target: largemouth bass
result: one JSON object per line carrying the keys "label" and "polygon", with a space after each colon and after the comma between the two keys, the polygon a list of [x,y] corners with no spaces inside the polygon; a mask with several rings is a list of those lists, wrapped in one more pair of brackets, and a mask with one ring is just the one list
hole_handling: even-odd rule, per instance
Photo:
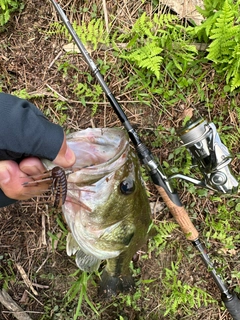
{"label": "largemouth bass", "polygon": [[129,291],[135,286],[130,272],[129,265],[133,256],[147,240],[148,232],[151,221],[150,207],[145,188],[141,177],[140,168],[137,156],[130,148],[126,132],[116,128],[106,128],[104,129],[88,129],[70,134],[67,138],[67,142],[76,155],[76,162],[67,178],[67,185],[68,189],[66,200],[62,208],[63,214],[70,231],[67,237],[67,252],[68,256],[75,255],[76,264],[82,270],[90,272],[98,269],[102,261],[106,259],[106,265],[102,274],[99,293],[105,296],[115,295],[119,292]]}

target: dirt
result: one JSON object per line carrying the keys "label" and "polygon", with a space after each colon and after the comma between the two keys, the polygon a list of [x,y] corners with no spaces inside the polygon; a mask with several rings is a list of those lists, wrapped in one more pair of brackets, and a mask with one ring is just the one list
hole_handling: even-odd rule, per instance
{"label": "dirt", "polygon": [[[57,218],[61,218],[61,212],[51,208],[51,203],[41,198],[37,198],[0,209],[0,271],[3,275],[3,279],[0,278],[0,289],[7,277],[8,292],[15,302],[25,310],[32,319],[73,319],[73,312],[76,308],[76,300],[63,307],[63,299],[75,278],[69,276],[77,271],[74,261],[66,255],[63,242],[64,232],[57,223]],[[63,56],[63,46],[66,41],[59,36],[48,34],[49,27],[52,22],[59,20],[50,2],[29,0],[25,4],[23,11],[15,14],[2,33],[0,39],[0,78],[2,91],[10,93],[25,89],[32,96],[31,101],[47,114],[53,122],[60,123],[65,119],[63,126],[66,131],[72,131],[89,127],[121,126],[120,122],[102,94],[97,113],[92,117],[90,107],[84,107],[77,99],[71,86],[72,78],[77,76],[74,69],[64,77],[57,67]],[[141,285],[142,294],[135,309],[122,302],[123,298],[116,297],[110,302],[102,302],[101,316],[97,317],[87,303],[82,305],[83,315],[77,319],[104,319],[108,320],[126,319],[130,320],[145,319],[185,319],[226,320],[231,318],[222,308],[219,291],[194,250],[177,228],[167,242],[166,247],[159,255],[155,252],[147,253],[147,248],[143,248],[138,261],[134,263],[135,270],[140,270],[135,278],[146,280],[146,285]],[[163,287],[161,281],[164,269],[177,259],[176,242],[181,250],[182,257],[178,279],[191,285],[198,284],[219,302],[196,307],[194,317],[180,311],[176,318],[160,316],[159,308],[163,308],[160,304]],[[114,67],[107,77],[111,89],[121,102],[124,110],[132,124],[143,134],[146,127],[156,128],[161,120],[165,124],[172,121],[168,117],[160,116],[157,104],[150,109],[130,103],[128,95],[121,94],[121,89],[127,82],[127,77],[119,84],[114,75]],[[71,12],[67,9],[69,5],[69,1],[61,1],[70,19],[79,18],[80,8],[89,6],[89,11],[101,11],[103,1],[95,1],[96,8],[84,1],[74,0],[75,12]],[[69,62],[82,70],[78,80],[85,83],[88,67],[80,55],[69,55]],[[127,8],[133,22],[138,8],[148,11],[150,7],[150,2],[143,5],[142,1],[130,2],[123,1],[122,6]],[[96,287],[97,277],[93,275],[89,283],[88,294],[96,307],[99,303]],[[118,5],[111,1],[106,2],[110,14],[116,14],[126,25],[130,24],[128,15],[118,15],[121,0]],[[153,218],[159,221],[164,220],[174,221],[165,208],[161,213],[157,213]],[[155,155],[161,155],[161,160],[167,159],[169,151],[166,146],[160,150],[156,148],[152,150]],[[195,199],[197,213],[201,212],[201,206],[211,206],[210,200]],[[0,319],[14,319],[7,309],[0,303]],[[149,182],[150,202],[162,201],[150,183]],[[109,56],[100,48],[92,53],[93,59],[104,59]],[[33,284],[33,289],[27,286],[19,269],[20,264]],[[54,103],[56,97],[68,107],[66,111],[56,107]],[[184,189],[180,196],[184,203],[193,199]],[[195,220],[199,229],[204,227],[204,217],[200,214]],[[177,119],[178,110],[176,106],[167,112]],[[150,130],[146,142],[153,140]],[[88,20],[89,15],[85,12],[82,19]],[[149,284],[148,279],[157,279]],[[113,67],[115,62],[111,55]],[[51,241],[53,233],[56,238]]]}

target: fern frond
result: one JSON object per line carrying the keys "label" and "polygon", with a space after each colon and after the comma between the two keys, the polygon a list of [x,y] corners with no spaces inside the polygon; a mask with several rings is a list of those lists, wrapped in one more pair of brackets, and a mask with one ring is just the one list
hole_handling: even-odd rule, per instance
{"label": "fern frond", "polygon": [[176,23],[174,22],[179,22],[179,17],[177,15],[169,14],[171,13],[167,13],[165,14],[161,14],[160,16],[157,14],[154,15],[153,20],[154,24],[157,26],[158,30],[163,28],[167,26],[167,27],[172,26]]}
{"label": "fern frond", "polygon": [[[72,24],[75,31],[85,46],[88,42],[89,43],[93,45],[93,49],[96,50],[99,43],[104,43],[102,44],[108,45],[109,43],[109,37],[107,33],[104,28],[104,24],[102,20],[100,19],[93,19],[87,24],[83,21],[80,26],[75,20]],[[68,41],[71,41],[71,36],[65,26],[58,23],[53,23],[50,29],[49,33],[52,34],[63,34]]]}
{"label": "fern frond", "polygon": [[154,14],[152,19],[148,16],[147,16],[146,12],[142,14],[142,15],[135,23],[133,26],[131,33],[129,35],[132,39],[136,34],[138,38],[148,37],[150,39],[156,39],[156,38],[163,29],[166,29],[170,27],[175,28],[176,26],[176,21],[179,21],[179,18],[175,15],[168,13],[169,14],[165,14],[157,15],[159,14]]}
{"label": "fern frond", "polygon": [[198,12],[202,14],[204,17],[208,18],[214,15],[215,12],[221,10],[223,5],[223,1],[221,0],[203,0],[203,5],[204,9],[197,7]]}
{"label": "fern frond", "polygon": [[148,37],[149,39],[153,39],[153,33],[150,31],[153,29],[154,25],[150,18],[146,15],[146,12],[144,12],[141,16],[141,17],[137,19],[132,28],[132,30],[129,35],[128,37],[130,38],[134,38],[134,36],[138,36],[136,37],[141,38]]}
{"label": "fern frond", "polygon": [[128,54],[120,56],[126,59],[137,64],[140,67],[148,69],[152,71],[155,75],[157,79],[160,79],[160,67],[163,60],[163,57],[160,56],[160,54],[163,50],[163,49],[159,47],[153,42],[145,46],[140,48]]}
{"label": "fern frond", "polygon": [[231,84],[231,91],[235,90],[236,88],[240,87],[240,42],[237,46],[236,44],[232,57],[232,59],[228,62],[232,65],[230,66],[232,67],[228,68],[227,73],[226,82]]}
{"label": "fern frond", "polygon": [[229,0],[225,0],[222,9],[219,13],[219,15],[214,26],[211,31],[210,39],[213,40],[207,50],[209,52],[207,58],[212,61],[217,65],[216,70],[221,73],[225,72],[226,76],[226,83],[229,83],[232,91],[238,87],[240,87],[240,27],[238,23],[236,26],[236,17],[238,17],[238,5],[233,4],[233,2]]}
{"label": "fern frond", "polygon": [[240,69],[237,74],[236,73],[231,82],[231,91],[235,90],[235,89],[240,87]]}
{"label": "fern frond", "polygon": [[167,221],[169,222],[160,223],[157,227],[158,235],[164,238],[165,238],[169,237],[172,233],[172,232],[178,228],[178,226],[175,222],[171,222]]}
{"label": "fern frond", "polygon": [[236,44],[235,37],[239,31],[239,26],[234,26],[234,20],[235,16],[231,6],[230,5],[227,0],[226,0],[223,6],[223,8],[219,16],[216,21],[215,27],[212,29],[210,37],[213,41],[207,50],[209,53],[207,57],[210,61],[211,60],[216,63],[222,63],[223,56],[229,56],[231,48]]}
{"label": "fern frond", "polygon": [[195,35],[197,36],[199,41],[202,41],[206,43],[209,41],[209,36],[211,33],[211,31],[214,26],[217,19],[219,15],[219,12],[217,12],[213,15],[211,16],[203,22],[202,23],[201,25],[193,27],[188,27],[188,30],[190,34]]}
{"label": "fern frond", "polygon": [[207,49],[208,53],[206,58],[212,61],[217,72],[226,76],[226,83],[229,84],[232,91],[240,86],[240,26],[239,24],[240,20],[239,15],[240,5],[240,1],[230,0],[204,0],[204,6],[205,8],[202,13],[208,18],[199,26],[189,29],[189,32],[198,36],[199,40],[203,39],[206,42],[212,41]]}
{"label": "fern frond", "polygon": [[167,71],[165,66],[170,65],[168,60],[175,62],[171,65],[175,70],[172,74],[173,77],[177,77],[174,73],[178,74],[179,72],[184,73],[187,69],[190,62],[193,61],[194,57],[197,53],[196,48],[189,43],[187,31],[185,27],[178,23],[179,19],[176,15],[168,14],[162,14],[160,15],[154,14],[151,19],[145,12],[136,22],[133,26],[132,31],[128,36],[121,36],[121,40],[123,39],[128,42],[126,52],[120,56],[129,61],[134,63],[141,68],[147,69],[153,73],[158,81],[161,77],[161,72],[160,68],[164,62],[165,67],[161,68]]}

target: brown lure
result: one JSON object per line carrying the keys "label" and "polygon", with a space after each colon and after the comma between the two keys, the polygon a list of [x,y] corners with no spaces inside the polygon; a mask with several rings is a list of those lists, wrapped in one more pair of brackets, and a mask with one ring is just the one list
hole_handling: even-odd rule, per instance
{"label": "brown lure", "polygon": [[67,194],[67,178],[64,169],[58,166],[55,166],[51,171],[53,181],[52,186],[53,191],[54,195],[54,202],[53,206],[57,208],[61,207],[65,202]]}
{"label": "brown lure", "polygon": [[[24,187],[27,187],[36,186],[47,183],[49,184],[52,191],[52,193],[54,201],[53,206],[56,208],[60,208],[65,202],[67,194],[67,179],[66,174],[64,169],[58,166],[57,166],[52,169],[47,171],[42,174],[37,176],[37,180],[25,182],[23,184]],[[36,177],[36,176],[32,176],[32,178]]]}

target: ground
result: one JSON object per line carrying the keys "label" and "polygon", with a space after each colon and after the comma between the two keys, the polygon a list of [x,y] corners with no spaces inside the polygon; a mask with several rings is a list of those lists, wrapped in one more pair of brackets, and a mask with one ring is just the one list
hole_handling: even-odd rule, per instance
{"label": "ground", "polygon": [[[89,73],[89,69],[80,55],[69,55],[68,60],[71,66],[66,74],[58,67],[58,63],[65,60],[63,46],[67,41],[60,36],[49,33],[51,23],[59,19],[50,2],[28,0],[22,11],[15,14],[1,34],[0,43],[0,83],[3,91],[11,93],[17,91],[26,94],[53,122],[62,124],[66,131],[74,131],[89,127],[122,126],[103,95],[98,103],[97,112],[92,116],[92,103],[88,100],[85,106],[79,101],[74,92],[73,78],[84,83]],[[73,275],[77,270],[74,261],[66,255],[64,245],[65,232],[61,225],[61,211],[51,208],[51,203],[41,198],[37,198],[0,209],[0,286],[8,287],[8,292],[15,302],[25,310],[32,319],[73,319],[79,301],[78,296],[70,302],[64,304],[63,300],[72,285],[81,277],[80,273]],[[178,228],[174,229],[165,239],[164,246],[150,250],[146,247],[140,251],[138,261],[133,263],[134,274],[139,284],[134,298],[121,296],[108,301],[99,301],[96,288],[97,276],[91,276],[88,282],[87,295],[91,301],[87,303],[84,295],[78,319],[102,319],[106,320],[125,319],[157,319],[226,320],[231,319],[221,303],[220,293],[197,253]],[[180,113],[184,111],[184,106],[178,105],[169,109],[165,115],[160,114],[157,98],[150,109],[138,101],[136,106],[129,93],[122,93],[122,88],[128,84],[128,68],[122,71],[126,76],[119,84],[117,76],[119,71],[115,68],[116,57],[110,55],[104,46],[92,51],[93,59],[100,59],[108,63],[112,68],[105,77],[110,86],[133,125],[149,143],[154,139],[153,130],[161,123],[166,127],[175,126]],[[175,261],[179,261],[177,279],[184,285],[197,286],[209,294],[213,302],[203,305],[204,298],[196,291],[196,304],[192,306],[190,311],[181,306],[174,315],[163,315],[166,309],[162,302],[167,296],[171,297],[173,288],[162,282],[162,276],[166,279],[165,268],[171,269]],[[184,188],[178,192],[184,204],[194,203],[188,209],[200,233],[205,229],[205,210],[217,214],[217,204],[210,201],[208,195],[198,198]],[[114,15],[128,26],[137,18],[139,9],[149,12],[151,5],[150,1],[122,2],[123,11],[113,2],[107,1],[108,14]],[[160,204],[160,212],[153,210],[154,222],[174,221],[152,185],[148,180],[147,185],[150,203]],[[96,13],[102,10],[102,1],[98,0],[91,5],[79,0],[75,0],[73,6],[77,11],[67,11],[70,20],[79,19],[81,7],[89,7],[89,11],[81,11],[81,21],[88,20],[88,12]],[[238,253],[232,254],[226,250],[224,260],[227,265],[224,269],[225,278],[232,287],[239,286],[239,277],[230,282],[231,269],[239,274]],[[221,248],[216,239],[212,240],[208,238],[207,243],[210,248],[210,253],[220,265],[222,260],[217,258]],[[152,152],[162,160],[167,160],[172,146],[166,144],[161,148],[153,148]],[[4,306],[0,304],[0,319],[14,319]],[[20,271],[22,266],[33,285],[33,289],[27,286]],[[239,165],[234,161],[234,173],[239,172]],[[79,292],[84,292],[82,285],[84,281],[82,275]],[[59,1],[67,9],[69,1]],[[237,122],[238,120],[233,112],[231,120]],[[186,288],[185,303],[190,297]],[[94,311],[94,307],[98,310],[99,316]],[[170,281],[175,276],[173,270]],[[210,80],[214,75],[209,73]],[[239,247],[237,242],[234,251]],[[175,293],[180,289],[176,286]],[[221,104],[221,98],[216,103]]]}

